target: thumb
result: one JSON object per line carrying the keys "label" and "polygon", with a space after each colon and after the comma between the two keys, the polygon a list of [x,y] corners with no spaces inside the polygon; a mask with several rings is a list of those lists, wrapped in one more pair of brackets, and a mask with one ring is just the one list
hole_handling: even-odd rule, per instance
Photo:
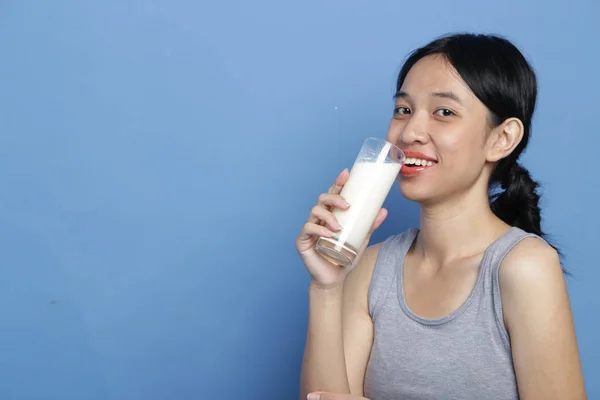
{"label": "thumb", "polygon": [[385,220],[386,219],[388,214],[388,210],[385,208],[381,208],[378,213],[369,231],[369,234],[371,234],[377,229],[378,229]]}
{"label": "thumb", "polygon": [[360,396],[348,394],[344,394],[324,392],[314,392],[307,395],[307,400],[370,400]]}
{"label": "thumb", "polygon": [[[375,230],[379,228],[386,218],[388,214],[387,209],[381,208],[378,213],[373,224],[366,237],[359,251],[359,254],[362,254],[367,247]],[[316,400],[320,400],[317,397]],[[327,400],[326,398],[322,400]],[[312,398],[308,400],[313,400]]]}

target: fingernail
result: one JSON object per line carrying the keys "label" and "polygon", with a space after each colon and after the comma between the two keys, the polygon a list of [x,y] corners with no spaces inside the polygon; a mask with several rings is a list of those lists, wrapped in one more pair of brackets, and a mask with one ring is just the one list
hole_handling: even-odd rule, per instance
{"label": "fingernail", "polygon": [[320,394],[316,393],[311,393],[307,395],[307,400],[320,400]]}

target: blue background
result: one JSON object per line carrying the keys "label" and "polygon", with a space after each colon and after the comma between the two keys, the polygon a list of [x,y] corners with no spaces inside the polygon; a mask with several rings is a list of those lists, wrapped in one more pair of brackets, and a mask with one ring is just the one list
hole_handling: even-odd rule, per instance
{"label": "blue background", "polygon": [[[391,113],[394,79],[408,51],[448,31],[469,30],[502,33],[522,48],[539,73],[540,97],[531,143],[523,162],[544,185],[545,226],[565,252],[567,265],[574,275],[569,285],[589,397],[600,398],[600,316],[598,250],[598,98],[600,83],[598,49],[600,5],[594,0],[555,2],[509,0],[499,3],[474,0],[414,2],[384,1],[228,1],[156,0],[52,1],[6,0],[0,3],[0,312],[0,399],[295,399],[307,318],[307,275],[293,248],[295,237],[317,197],[352,160],[365,136],[384,136]],[[402,199],[395,186],[387,201],[391,216],[375,236],[375,242],[418,223],[418,208]]]}

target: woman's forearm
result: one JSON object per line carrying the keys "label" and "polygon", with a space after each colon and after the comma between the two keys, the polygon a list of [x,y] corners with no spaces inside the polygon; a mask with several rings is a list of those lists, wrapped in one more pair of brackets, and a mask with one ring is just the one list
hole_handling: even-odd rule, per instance
{"label": "woman's forearm", "polygon": [[306,399],[307,394],[314,391],[325,391],[339,393],[350,393],[345,361],[342,330],[342,304],[343,286],[332,288],[319,288],[311,284],[309,291],[309,316],[307,338],[302,366],[301,389],[301,399]]}

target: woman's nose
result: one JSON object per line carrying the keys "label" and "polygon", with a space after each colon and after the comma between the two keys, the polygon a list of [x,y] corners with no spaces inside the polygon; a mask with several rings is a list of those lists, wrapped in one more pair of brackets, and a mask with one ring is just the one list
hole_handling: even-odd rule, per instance
{"label": "woman's nose", "polygon": [[428,124],[426,119],[422,116],[413,115],[408,121],[402,128],[399,134],[398,140],[402,143],[408,145],[417,142],[422,144],[427,142],[429,139],[428,128]]}

